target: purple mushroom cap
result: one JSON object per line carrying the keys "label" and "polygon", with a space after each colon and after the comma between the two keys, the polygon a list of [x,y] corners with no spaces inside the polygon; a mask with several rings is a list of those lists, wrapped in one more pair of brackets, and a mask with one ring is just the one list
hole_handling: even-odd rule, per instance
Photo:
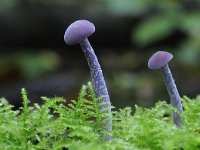
{"label": "purple mushroom cap", "polygon": [[165,51],[159,51],[155,53],[151,56],[151,57],[148,62],[148,67],[151,69],[158,69],[162,67],[168,63],[173,57],[174,56],[170,53]]}
{"label": "purple mushroom cap", "polygon": [[66,30],[64,36],[64,40],[66,43],[66,44],[70,45],[74,45],[80,42],[84,39],[88,37],[93,33],[95,32],[95,28],[94,24],[86,20],[78,20],[76,21],[71,24],[70,25]]}

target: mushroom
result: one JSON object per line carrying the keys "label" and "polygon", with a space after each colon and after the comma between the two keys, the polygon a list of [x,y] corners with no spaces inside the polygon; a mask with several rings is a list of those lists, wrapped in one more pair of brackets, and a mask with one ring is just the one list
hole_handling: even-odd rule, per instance
{"label": "mushroom", "polygon": [[106,84],[103,75],[102,70],[94,51],[88,40],[88,38],[91,34],[95,32],[95,28],[94,24],[86,20],[80,20],[73,22],[66,30],[64,36],[64,41],[69,45],[74,45],[79,43],[83,51],[88,63],[92,80],[93,88],[94,86],[95,95],[99,98],[100,98],[98,101],[99,105],[99,109],[100,111],[104,111],[107,113],[101,118],[102,122],[102,139],[105,140],[109,140],[113,137],[111,136],[112,128],[112,119],[111,108],[111,104]]}
{"label": "mushroom", "polygon": [[[183,111],[180,96],[178,91],[174,80],[172,74],[168,65],[168,63],[173,57],[174,56],[170,53],[165,51],[159,51],[155,53],[151,56],[151,57],[148,62],[148,67],[151,69],[161,69],[167,89],[169,94],[171,103],[173,107],[177,108],[177,109],[181,114]],[[173,120],[175,124],[179,127],[183,125],[181,118],[177,112],[173,112]]]}

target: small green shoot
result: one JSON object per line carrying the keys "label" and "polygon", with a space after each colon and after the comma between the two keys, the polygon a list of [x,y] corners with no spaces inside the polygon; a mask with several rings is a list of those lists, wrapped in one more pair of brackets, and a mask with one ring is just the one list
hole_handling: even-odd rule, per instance
{"label": "small green shoot", "polygon": [[178,128],[173,124],[171,112],[177,110],[165,102],[157,102],[154,107],[149,109],[136,106],[134,113],[131,107],[127,107],[113,112],[113,125],[112,140],[108,141],[101,141],[101,118],[105,116],[104,111],[99,111],[98,98],[96,98],[91,83],[86,84],[88,85],[83,85],[78,97],[77,100],[71,100],[68,106],[65,99],[61,97],[56,97],[52,98],[42,97],[43,103],[42,105],[36,104],[31,104],[28,98],[26,90],[23,88],[21,92],[22,94],[23,106],[18,110],[13,110],[11,105],[3,98],[0,99],[0,149],[33,150],[46,150],[50,149],[55,150],[63,150],[67,149],[86,150],[90,149],[99,150],[105,149],[110,150],[118,149],[123,150],[142,150],[146,149],[151,150],[158,150],[181,149],[187,150],[194,149],[199,149],[200,145],[200,96],[193,100],[192,100],[187,97],[183,97],[182,101],[184,109],[184,113],[182,117],[184,124],[181,128]]}

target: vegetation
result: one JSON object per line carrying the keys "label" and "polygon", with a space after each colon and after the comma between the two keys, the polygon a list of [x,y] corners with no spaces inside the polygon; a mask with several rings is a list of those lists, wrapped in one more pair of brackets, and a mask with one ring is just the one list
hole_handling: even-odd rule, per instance
{"label": "vegetation", "polygon": [[100,117],[105,114],[98,109],[98,104],[90,81],[87,85],[83,85],[77,100],[72,100],[68,106],[65,105],[66,102],[64,98],[60,97],[50,98],[42,97],[43,102],[42,106],[37,104],[31,105],[25,89],[22,89],[23,106],[18,110],[13,110],[11,105],[3,98],[1,98],[0,103],[0,149],[58,149],[98,149],[155,149],[153,150],[160,149],[166,150],[171,149],[198,149],[200,145],[199,127],[200,123],[199,117],[200,99],[199,95],[194,101],[185,96],[182,100],[184,109],[184,117],[182,116],[184,126],[178,129],[172,122],[171,112],[175,110],[172,106],[163,101],[157,102],[153,108],[148,109],[137,106],[135,112],[133,113],[131,108],[127,107],[113,112],[113,139],[110,141],[102,141],[100,133],[101,124]]}

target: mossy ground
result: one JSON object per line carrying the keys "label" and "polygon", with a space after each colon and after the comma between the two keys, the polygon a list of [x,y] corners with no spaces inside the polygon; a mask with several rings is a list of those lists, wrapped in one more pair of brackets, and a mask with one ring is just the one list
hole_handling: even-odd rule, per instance
{"label": "mossy ground", "polygon": [[187,150],[200,149],[200,96],[193,100],[186,97],[182,98],[184,112],[181,116],[185,125],[180,128],[176,127],[172,122],[171,114],[175,109],[170,105],[165,102],[157,102],[153,108],[148,109],[137,106],[134,112],[130,107],[123,108],[117,111],[113,111],[113,139],[109,141],[102,141],[100,132],[101,128],[101,122],[102,112],[98,110],[98,100],[94,94],[91,83],[83,86],[77,100],[72,100],[68,107],[65,106],[66,101],[64,98],[60,97],[51,98],[41,97],[44,102],[42,105],[35,104],[31,106],[24,88],[22,91],[23,107],[18,110],[13,110],[11,105],[3,97],[0,101],[0,149],[38,150],[53,149],[88,150],[100,150],[104,149],[109,150],[125,150],[142,149],[161,150],[182,149]]}

